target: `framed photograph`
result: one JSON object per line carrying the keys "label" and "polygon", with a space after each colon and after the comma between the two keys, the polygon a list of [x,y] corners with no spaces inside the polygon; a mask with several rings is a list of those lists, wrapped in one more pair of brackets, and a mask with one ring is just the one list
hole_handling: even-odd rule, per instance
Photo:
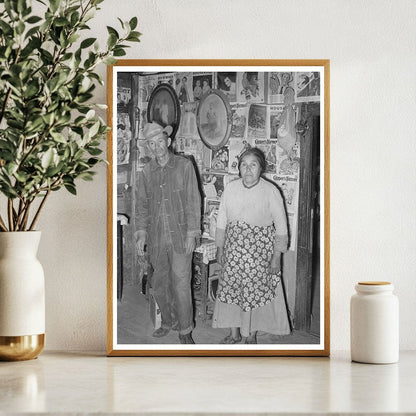
{"label": "framed photograph", "polygon": [[157,85],[151,94],[147,110],[147,120],[150,122],[156,122],[163,127],[170,125],[173,129],[172,138],[174,138],[179,127],[180,115],[180,105],[178,97],[173,87],[167,83],[162,83]]}
{"label": "framed photograph", "polygon": [[207,147],[214,150],[218,149],[226,144],[231,133],[232,120],[231,117],[231,106],[224,93],[218,90],[213,89],[202,96],[198,107],[196,120],[199,134],[201,138]]}
{"label": "framed photograph", "polygon": [[[108,99],[108,197],[107,356],[328,356],[330,352],[329,241],[330,214],[329,175],[329,136],[330,60],[121,60],[109,67],[107,75]],[[147,144],[143,129],[148,121],[172,127],[172,145],[152,150]],[[128,155],[120,151],[120,142],[130,142]],[[197,154],[198,158],[190,158],[187,153]],[[128,99],[128,107],[119,105]]]}

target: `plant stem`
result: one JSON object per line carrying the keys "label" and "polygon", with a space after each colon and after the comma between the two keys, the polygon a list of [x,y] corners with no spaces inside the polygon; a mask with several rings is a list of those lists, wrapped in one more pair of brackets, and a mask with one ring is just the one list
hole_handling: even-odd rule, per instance
{"label": "plant stem", "polygon": [[8,201],[8,217],[9,227],[10,231],[14,231],[13,214],[13,200],[9,198]]}
{"label": "plant stem", "polygon": [[50,192],[50,189],[48,189],[48,190],[43,198],[43,199],[35,215],[29,228],[29,231],[32,231],[38,219],[40,213],[43,207]]}
{"label": "plant stem", "polygon": [[18,212],[18,216],[16,221],[15,230],[18,231],[24,231],[23,223],[27,210],[27,208],[28,204],[22,199],[20,199],[19,204]]}
{"label": "plant stem", "polygon": [[21,199],[20,198],[19,202],[17,214],[14,219],[14,227],[15,231],[19,231],[19,225],[22,214],[22,204],[23,204]]}
{"label": "plant stem", "polygon": [[0,214],[0,227],[1,231],[5,231],[7,232],[8,230]]}
{"label": "plant stem", "polygon": [[26,228],[29,214],[29,210],[32,202],[33,202],[33,198],[32,200],[28,202],[25,206],[25,210],[21,225],[21,229],[24,231]]}

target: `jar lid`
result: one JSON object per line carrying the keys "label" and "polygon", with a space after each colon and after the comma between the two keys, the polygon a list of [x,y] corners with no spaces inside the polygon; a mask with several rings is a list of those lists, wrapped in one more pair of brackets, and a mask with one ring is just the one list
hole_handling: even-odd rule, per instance
{"label": "jar lid", "polygon": [[372,286],[375,285],[390,285],[391,283],[392,282],[382,281],[362,281],[357,283],[360,285]]}

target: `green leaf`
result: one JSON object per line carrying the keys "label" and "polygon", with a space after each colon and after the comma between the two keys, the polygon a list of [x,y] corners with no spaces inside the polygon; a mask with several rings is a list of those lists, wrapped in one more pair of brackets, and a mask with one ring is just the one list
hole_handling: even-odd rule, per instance
{"label": "green leaf", "polygon": [[59,143],[63,143],[65,144],[67,143],[67,139],[60,133],[55,131],[51,131],[50,133],[54,140]]}
{"label": "green leaf", "polygon": [[126,53],[122,48],[116,47],[113,52],[113,55],[118,57],[119,56],[125,56],[126,54]]}
{"label": "green leaf", "polygon": [[16,4],[14,1],[6,0],[5,1],[4,5],[7,13],[10,18],[10,19],[14,20],[16,8],[15,9]]}
{"label": "green leaf", "polygon": [[80,35],[75,33],[76,34],[71,35],[68,40],[69,44],[75,43],[80,37]]}
{"label": "green leaf", "polygon": [[54,118],[55,114],[52,112],[53,113],[48,113],[42,116],[42,118],[46,125],[52,125]]}
{"label": "green leaf", "polygon": [[70,24],[70,23],[66,18],[62,17],[57,17],[54,21],[54,26],[59,27],[65,26],[69,26]]}
{"label": "green leaf", "polygon": [[93,158],[89,158],[87,162],[88,163],[90,167],[92,167],[97,164],[100,160],[101,159]]}
{"label": "green leaf", "polygon": [[107,26],[107,30],[109,34],[109,35],[113,35],[116,37],[117,41],[120,37],[117,31],[113,28],[109,26]]}
{"label": "green leaf", "polygon": [[117,63],[117,59],[116,59],[112,57],[108,57],[103,60],[103,62],[104,64],[109,65],[115,65]]}
{"label": "green leaf", "polygon": [[98,120],[90,129],[88,133],[88,136],[91,138],[95,136],[98,132],[100,127],[100,123]]}
{"label": "green leaf", "polygon": [[72,194],[75,195],[77,194],[75,186],[71,184],[65,183],[64,185],[67,190]]}
{"label": "green leaf", "polygon": [[89,148],[88,151],[92,156],[97,156],[101,154],[102,152],[102,150],[98,148]]}
{"label": "green leaf", "polygon": [[96,172],[91,172],[85,171],[87,172],[83,172],[78,175],[78,178],[82,179],[86,181],[91,181],[93,180],[93,176],[95,173]]}
{"label": "green leaf", "polygon": [[133,30],[137,27],[138,21],[137,17],[133,17],[129,22],[130,29]]}
{"label": "green leaf", "polygon": [[0,28],[4,35],[8,35],[12,34],[13,30],[11,26],[7,24],[4,20],[0,19]]}
{"label": "green leaf", "polygon": [[137,31],[132,31],[129,33],[129,37],[130,37],[134,36],[132,37],[138,38],[143,34]]}
{"label": "green leaf", "polygon": [[9,176],[11,176],[17,171],[18,165],[14,162],[8,162],[4,167],[5,170]]}
{"label": "green leaf", "polygon": [[24,183],[26,182],[29,176],[22,172],[16,172],[15,171],[14,176],[19,182]]}
{"label": "green leaf", "polygon": [[39,31],[39,26],[35,26],[33,27],[26,32],[25,37],[26,39],[32,36]]}
{"label": "green leaf", "polygon": [[107,43],[108,49],[112,49],[117,43],[118,39],[118,37],[111,33],[110,32]]}
{"label": "green leaf", "polygon": [[70,19],[72,28],[73,27],[79,22],[80,15],[79,14],[77,11],[75,11],[71,14]]}
{"label": "green leaf", "polygon": [[126,39],[127,41],[132,42],[140,42],[139,36],[140,38],[141,33],[137,32],[139,34],[137,35],[132,32],[131,32],[129,36]]}
{"label": "green leaf", "polygon": [[61,170],[61,166],[57,166],[55,167],[49,167],[46,171],[45,176],[50,178],[56,176],[60,171]]}
{"label": "green leaf", "polygon": [[10,185],[8,185],[4,183],[3,183],[1,184],[0,185],[0,189],[2,193],[4,193],[5,196],[12,199],[17,197],[18,195],[14,188]]}
{"label": "green leaf", "polygon": [[51,0],[49,1],[50,9],[51,10],[53,14],[54,13],[56,12],[59,6],[60,0]]}
{"label": "green leaf", "polygon": [[30,120],[26,125],[26,133],[32,133],[36,131],[40,131],[41,128],[43,128],[44,121],[43,120],[41,117],[35,116],[37,117],[32,120],[34,121]]}
{"label": "green leaf", "polygon": [[17,0],[17,10],[20,15],[27,7],[26,1],[24,0]]}
{"label": "green leaf", "polygon": [[[120,18],[116,18],[118,19],[120,23],[122,28],[125,29],[125,22],[123,22]],[[127,25],[127,22],[126,23]]]}
{"label": "green leaf", "polygon": [[43,155],[41,160],[41,164],[42,168],[46,169],[50,166],[53,161],[54,155],[54,150],[53,148],[49,148]]}
{"label": "green leaf", "polygon": [[93,119],[95,116],[95,110],[91,109],[87,112],[87,113],[85,117],[88,120]]}
{"label": "green leaf", "polygon": [[25,29],[25,25],[24,25],[23,21],[19,21],[15,27],[16,31],[17,34],[19,35],[23,34]]}
{"label": "green leaf", "polygon": [[83,40],[80,45],[81,49],[84,49],[89,47],[98,39],[94,38],[88,38],[84,40]]}
{"label": "green leaf", "polygon": [[27,23],[32,24],[38,23],[38,22],[42,20],[42,18],[38,16],[30,16],[26,21]]}

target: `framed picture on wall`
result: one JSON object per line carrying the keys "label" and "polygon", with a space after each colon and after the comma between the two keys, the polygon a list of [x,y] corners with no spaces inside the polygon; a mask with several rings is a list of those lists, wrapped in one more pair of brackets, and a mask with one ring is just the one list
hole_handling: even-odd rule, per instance
{"label": "framed picture on wall", "polygon": [[[109,67],[107,75],[108,99],[108,201],[107,356],[328,356],[330,352],[329,315],[329,161],[329,60],[121,60]],[[117,166],[118,145],[121,133],[117,127],[117,96],[122,79],[123,88],[129,88],[131,150],[128,165]],[[173,85],[176,79],[183,80],[193,89],[188,101],[180,102]],[[186,141],[199,143],[198,159],[178,151]],[[160,137],[157,146],[146,138],[146,123],[152,123],[152,137]],[[121,180],[127,169],[130,180],[127,185]],[[154,85],[149,96],[141,94],[149,85]],[[122,192],[116,192],[123,182]]]}
{"label": "framed picture on wall", "polygon": [[230,104],[225,94],[218,90],[211,90],[202,96],[198,107],[196,120],[199,133],[201,138],[207,147],[214,150],[219,148],[226,144],[231,132],[231,109]]}
{"label": "framed picture on wall", "polygon": [[173,87],[167,83],[158,84],[151,94],[147,108],[147,120],[151,122],[155,121],[163,127],[169,125],[173,128],[172,137],[174,138],[179,127],[180,115],[180,107],[179,100]]}

